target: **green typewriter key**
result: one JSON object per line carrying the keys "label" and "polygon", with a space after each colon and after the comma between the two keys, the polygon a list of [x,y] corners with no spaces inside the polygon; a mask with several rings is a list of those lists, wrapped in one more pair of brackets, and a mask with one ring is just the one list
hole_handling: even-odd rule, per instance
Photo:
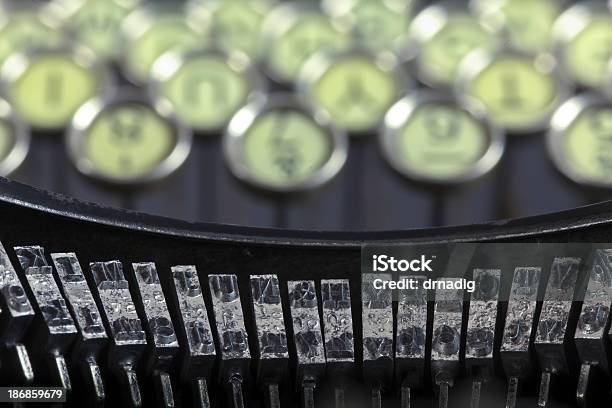
{"label": "green typewriter key", "polygon": [[549,132],[547,136],[547,144],[550,156],[558,169],[573,181],[583,185],[604,188],[612,188],[612,101],[592,93],[586,93],[574,97],[563,104],[553,116]]}
{"label": "green typewriter key", "polygon": [[238,51],[243,53],[253,60],[257,60],[260,56],[261,48],[260,38],[265,17],[272,7],[272,2],[261,0],[251,0],[247,1],[233,0],[229,1],[225,0],[214,0],[206,2],[202,1],[208,8],[211,14],[211,30],[214,37],[220,47],[227,52],[233,52]]}
{"label": "green typewriter key", "polygon": [[346,134],[333,127],[325,114],[308,110],[292,96],[287,94],[279,94],[270,96],[256,98],[236,114],[230,123],[224,138],[224,151],[229,168],[236,177],[254,186],[273,192],[296,192],[318,187],[333,178],[342,168],[347,158],[348,142]]}
{"label": "green typewriter key", "polygon": [[297,80],[300,71],[303,65],[309,57],[319,52],[326,51],[334,52],[349,49],[351,41],[348,28],[334,22],[315,2],[302,1],[300,2],[288,3],[277,6],[264,21],[261,45],[264,52],[262,56],[266,70],[269,76],[279,82],[290,83]]}
{"label": "green typewriter key", "polygon": [[39,130],[55,130],[66,126],[81,105],[100,92],[111,92],[114,85],[107,67],[97,63],[94,55],[85,49],[68,50],[64,49],[51,49],[28,54],[17,54],[10,57],[4,65],[0,74],[0,79],[6,90],[7,99],[21,118],[32,127]]}
{"label": "green typewriter key", "polygon": [[482,176],[496,166],[504,153],[505,139],[503,133],[488,120],[483,111],[467,101],[458,101],[450,96],[434,93],[424,92],[410,95],[397,102],[389,111],[386,117],[384,129],[380,136],[380,141],[383,153],[391,165],[399,172],[416,181],[440,184],[452,184],[470,181]]}
{"label": "green typewriter key", "polygon": [[56,14],[47,12],[50,11],[39,3],[28,1],[13,1],[11,2],[0,3],[0,66],[12,54],[34,50],[57,47],[61,46],[64,40]]}
{"label": "green typewriter key", "polygon": [[210,23],[209,14],[206,9],[193,3],[188,2],[181,8],[169,3],[153,3],[142,8],[138,8],[124,19],[121,28],[123,39],[123,53],[121,61],[124,74],[133,82],[137,84],[143,84],[149,79],[150,71],[156,60],[167,51],[186,52],[192,50],[205,48],[210,45],[209,27]]}
{"label": "green typewriter key", "polygon": [[171,102],[178,118],[195,130],[203,132],[211,132],[225,127],[234,114],[247,103],[249,96],[256,92],[263,91],[264,85],[263,79],[241,53],[228,55],[215,51],[195,51],[185,55],[172,52],[165,54],[156,61],[152,71],[151,92],[154,99],[161,98]]}
{"label": "green typewriter key", "polygon": [[553,45],[553,27],[556,20],[564,9],[565,0],[472,0],[471,5],[477,15],[481,16],[483,23],[495,30],[505,34],[513,48],[527,53],[537,53],[551,50]]}
{"label": "green typewriter key", "polygon": [[19,167],[27,155],[30,143],[30,132],[27,126],[16,117],[9,104],[4,100],[0,98],[0,177],[6,177]]}
{"label": "green typewriter key", "polygon": [[453,2],[447,5],[437,4],[428,7],[419,13],[413,21],[405,41],[405,46],[399,50],[402,59],[413,63],[414,70],[419,80],[429,86],[437,88],[448,88],[454,83],[460,63],[464,57],[472,51],[479,48],[496,48],[498,44],[497,36],[479,22],[478,18],[470,14],[463,8],[458,8]]}
{"label": "green typewriter key", "polygon": [[374,52],[393,51],[397,49],[402,38],[408,30],[412,16],[413,0],[323,0],[324,8],[335,18],[345,24],[350,24],[359,42],[367,49]]}
{"label": "green typewriter key", "polygon": [[89,101],[75,114],[71,127],[67,134],[68,153],[79,171],[88,176],[114,185],[135,185],[156,181],[171,174],[183,164],[190,152],[192,140],[191,132],[176,120],[170,105],[161,103],[155,104],[151,103],[148,98],[132,94],[119,95],[110,100],[96,98]]}
{"label": "green typewriter key", "polygon": [[63,9],[66,16],[64,29],[69,37],[77,43],[94,51],[99,58],[109,60],[117,60],[120,55],[120,29],[122,21],[139,4],[141,0],[55,0],[56,4]]}
{"label": "green typewriter key", "polygon": [[600,88],[606,84],[607,68],[612,55],[612,14],[603,2],[586,2],[576,4],[563,13],[556,22],[554,29],[555,45],[560,63],[566,73],[581,86],[591,88]]}
{"label": "green typewriter key", "polygon": [[374,130],[382,123],[386,112],[405,90],[411,87],[409,79],[397,64],[396,60],[387,54],[374,55],[358,52],[347,52],[340,54],[319,54],[312,57],[304,66],[298,82],[299,93],[306,102],[325,111],[336,126],[353,134],[362,134]]}
{"label": "green typewriter key", "polygon": [[559,73],[555,59],[547,53],[536,57],[512,51],[489,52],[484,50],[476,50],[468,55],[461,64],[456,89],[459,94],[466,94],[480,102],[486,109],[489,116],[495,124],[511,133],[529,133],[547,128],[549,120],[555,110],[569,94],[569,88]]}

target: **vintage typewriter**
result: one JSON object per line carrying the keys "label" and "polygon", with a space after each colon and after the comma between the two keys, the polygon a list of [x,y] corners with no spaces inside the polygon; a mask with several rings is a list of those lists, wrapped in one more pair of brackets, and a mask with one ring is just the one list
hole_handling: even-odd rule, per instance
{"label": "vintage typewriter", "polygon": [[[0,387],[58,387],[67,406],[327,407],[498,406],[611,406],[609,370],[612,261],[610,238],[612,167],[612,13],[608,1],[520,0],[421,1],[413,0],[19,0],[0,0],[0,322]],[[471,258],[447,276],[477,282],[475,292],[418,291],[404,297],[388,290],[368,291],[372,277],[364,272],[374,248],[435,251],[438,260],[454,266],[454,254],[469,243],[477,243]],[[444,278],[437,272],[414,274],[416,280]]]}

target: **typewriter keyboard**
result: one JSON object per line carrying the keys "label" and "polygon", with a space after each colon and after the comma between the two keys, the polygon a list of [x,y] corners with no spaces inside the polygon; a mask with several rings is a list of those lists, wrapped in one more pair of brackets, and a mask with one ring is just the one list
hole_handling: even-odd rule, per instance
{"label": "typewriter keyboard", "polygon": [[186,220],[275,228],[318,230],[392,230],[473,223],[541,214],[603,201],[611,197],[612,138],[612,13],[607,1],[515,0],[426,1],[408,0],[250,0],[49,0],[2,0],[0,10],[0,176],[101,205],[119,207]]}

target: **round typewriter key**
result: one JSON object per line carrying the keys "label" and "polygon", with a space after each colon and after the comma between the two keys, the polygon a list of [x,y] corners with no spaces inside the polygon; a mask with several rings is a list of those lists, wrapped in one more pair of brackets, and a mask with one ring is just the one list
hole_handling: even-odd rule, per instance
{"label": "round typewriter key", "polygon": [[336,126],[349,132],[359,134],[373,130],[381,124],[388,109],[410,85],[407,77],[397,65],[395,59],[386,54],[382,54],[376,57],[366,53],[352,52],[337,55],[325,54],[315,55],[305,64],[298,83],[300,93],[305,101],[327,112],[333,122]]}
{"label": "round typewriter key", "polygon": [[139,4],[140,0],[55,0],[59,6],[67,10],[67,16],[65,24],[65,31],[75,42],[94,51],[99,58],[111,60],[119,58],[120,54],[120,29],[121,23],[126,16]]}
{"label": "round typewriter key", "polygon": [[563,9],[565,0],[472,0],[472,4],[477,14],[481,16],[484,24],[495,30],[506,33],[512,47],[523,52],[536,53],[551,50],[553,43],[553,25]]}
{"label": "round typewriter key", "polygon": [[503,154],[505,142],[503,133],[489,121],[482,110],[465,100],[460,102],[447,95],[428,93],[418,93],[403,98],[390,109],[386,117],[384,129],[380,136],[382,151],[391,165],[398,171],[414,180],[431,183],[450,184],[471,181],[489,172],[499,161]]}
{"label": "round typewriter key", "polygon": [[554,29],[554,33],[558,58],[565,72],[582,87],[598,88],[605,85],[608,64],[612,56],[612,14],[604,4],[595,2],[588,2],[583,4],[576,4],[563,13],[556,22]]}
{"label": "round typewriter key", "polygon": [[334,18],[352,26],[360,44],[372,52],[395,51],[401,38],[408,30],[412,16],[413,6],[413,0],[381,0],[377,1],[367,0],[324,0],[324,6]]}
{"label": "round typewriter key", "polygon": [[455,6],[433,5],[420,12],[415,18],[408,33],[405,47],[399,51],[403,59],[413,61],[416,74],[420,81],[432,87],[449,87],[455,81],[459,64],[468,53],[479,48],[494,48],[499,44],[496,35],[480,23],[477,17],[471,15],[464,9],[459,9]]}
{"label": "round typewriter key", "polygon": [[177,121],[170,105],[163,103],[153,104],[146,98],[136,95],[119,95],[108,101],[101,98],[96,98],[89,101],[75,114],[71,127],[67,134],[67,143],[69,154],[79,171],[94,178],[114,184],[131,185],[155,181],[169,175],[184,163],[190,151],[192,140],[191,132]]}
{"label": "round typewriter key", "polygon": [[268,75],[280,82],[292,82],[296,80],[303,65],[310,56],[323,51],[338,51],[348,49],[351,41],[348,29],[337,24],[315,4],[302,1],[302,2],[282,4],[273,10],[264,22],[261,45],[265,55],[262,55]]}
{"label": "round typewriter key", "polygon": [[273,5],[269,2],[260,0],[242,1],[237,1],[215,0],[205,4],[211,11],[211,30],[217,42],[224,51],[229,52],[239,51],[254,59],[258,59],[261,49],[260,38],[264,19]]}
{"label": "round typewriter key", "polygon": [[612,102],[594,94],[581,94],[565,102],[555,113],[551,121],[551,126],[547,138],[549,152],[553,161],[559,170],[572,180],[583,185],[606,188],[612,188]]}
{"label": "round typewriter key", "polygon": [[552,114],[569,93],[567,86],[557,71],[555,59],[546,53],[537,57],[506,51],[491,53],[480,49],[469,54],[461,64],[457,86],[458,94],[466,94],[481,102],[496,125],[512,133],[527,133],[537,131],[546,127]]}
{"label": "round typewriter key", "polygon": [[0,66],[12,54],[32,51],[41,49],[54,48],[61,46],[64,40],[56,15],[52,13],[46,13],[47,9],[36,3],[26,1],[24,2],[13,2],[0,4]]}
{"label": "round typewriter key", "polygon": [[171,52],[158,59],[153,68],[152,73],[153,80],[151,88],[154,98],[162,97],[172,104],[178,118],[195,130],[202,131],[213,131],[225,127],[236,111],[247,103],[249,96],[254,93],[263,90],[264,82],[242,54],[227,55],[214,51],[197,51],[184,55]]}
{"label": "round typewriter key", "polygon": [[18,168],[25,158],[29,149],[30,141],[30,132],[26,125],[16,118],[9,104],[0,98],[0,176],[5,177]]}
{"label": "round typewriter key", "polygon": [[32,54],[19,54],[11,56],[3,66],[0,76],[7,98],[19,116],[32,127],[42,130],[51,130],[60,128],[67,125],[78,108],[85,102],[102,91],[111,92],[113,84],[110,80],[110,74],[104,66],[97,64],[94,56],[88,50],[82,49],[74,50],[55,49],[36,52]]}
{"label": "round typewriter key", "polygon": [[131,81],[140,84],[145,82],[149,79],[150,71],[156,59],[168,51],[186,52],[192,50],[205,48],[210,45],[210,38],[208,34],[209,16],[205,8],[188,2],[183,9],[169,4],[165,7],[155,7],[151,5],[137,9],[123,20],[122,29],[124,45],[122,58],[121,62],[125,73]]}
{"label": "round typewriter key", "polygon": [[283,94],[257,98],[237,113],[229,124],[224,140],[224,151],[231,171],[240,179],[255,186],[274,192],[295,192],[314,188],[328,181],[338,173],[346,161],[348,144],[346,134],[334,128],[322,112],[313,113],[306,109],[291,96]]}

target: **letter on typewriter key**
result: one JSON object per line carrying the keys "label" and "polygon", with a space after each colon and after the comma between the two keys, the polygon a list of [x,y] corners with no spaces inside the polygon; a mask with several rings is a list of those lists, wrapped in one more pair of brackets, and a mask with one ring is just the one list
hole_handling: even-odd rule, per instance
{"label": "letter on typewriter key", "polygon": [[612,188],[612,175],[610,158],[612,153],[612,101],[607,97],[599,96],[593,93],[582,93],[567,100],[555,113],[551,121],[550,129],[547,135],[547,143],[548,153],[558,170],[579,185],[607,189]]}
{"label": "letter on typewriter key", "polygon": [[[431,359],[433,380],[439,388],[439,408],[446,408],[448,404],[448,391],[459,371],[460,359],[459,353],[462,331],[463,291],[455,289],[438,289],[435,294],[435,301],[432,344]],[[456,278],[448,278],[443,281],[454,281],[458,283],[462,279]]]}
{"label": "letter on typewriter key", "polygon": [[580,406],[585,406],[591,366],[605,372],[609,371],[605,328],[609,318],[612,301],[612,250],[608,249],[595,250],[586,291],[584,295],[581,313],[580,313],[575,333],[574,340],[581,364],[580,375],[578,383],[576,397]]}
{"label": "letter on typewriter key", "polygon": [[314,389],[325,371],[325,358],[324,347],[315,285],[314,281],[288,281],[289,302],[292,320],[294,346],[296,350],[297,359],[296,364],[296,383],[302,390],[302,403],[304,408],[314,408]]}
{"label": "letter on typewriter key", "polygon": [[494,367],[493,352],[495,333],[501,271],[497,269],[474,269],[473,276],[476,286],[471,296],[467,328],[466,352],[465,359],[468,372],[473,376],[472,395],[472,408],[478,408],[480,400],[480,390],[482,382],[489,380],[494,374]]}
{"label": "letter on typewriter key", "polygon": [[286,374],[289,357],[280,291],[277,275],[255,275],[250,277],[251,294],[257,332],[258,361],[257,369],[258,381],[261,387],[267,388],[270,407],[280,407],[280,401],[278,385]]}
{"label": "letter on typewriter key", "polygon": [[[505,30],[508,40],[513,48],[529,53],[536,54],[550,51],[553,46],[552,30],[556,20],[566,3],[562,1],[552,0],[527,1],[523,0],[471,0],[470,5],[481,18],[484,24],[498,30]],[[499,25],[503,20],[503,25]]]}
{"label": "letter on typewriter key", "polygon": [[451,88],[457,77],[457,69],[461,62],[471,51],[482,48],[496,48],[499,44],[499,38],[493,31],[482,25],[478,17],[471,14],[461,3],[453,2],[440,2],[445,4],[434,4],[424,9],[415,16],[407,33],[407,38],[403,43],[401,53],[404,60],[413,60],[417,77],[422,82],[433,88],[446,89]]}
{"label": "letter on typewriter key", "polygon": [[194,49],[207,48],[210,42],[208,15],[197,2],[185,2],[180,4],[160,2],[149,2],[142,7],[138,7],[123,20],[121,27],[124,51],[121,61],[123,73],[134,83],[142,85],[146,83],[152,66],[158,58],[171,49],[183,53]]}
{"label": "letter on typewriter key", "polygon": [[151,352],[148,363],[147,371],[153,376],[155,385],[160,392],[157,397],[163,402],[163,406],[174,407],[174,400],[169,371],[176,355],[179,350],[179,345],[157,272],[155,264],[150,262],[132,264],[136,279],[141,301],[138,306],[142,307],[142,311],[146,318],[145,326],[148,334],[148,341]]}
{"label": "letter on typewriter key", "polygon": [[91,403],[102,404],[105,398],[105,391],[102,376],[97,361],[103,348],[108,344],[108,338],[101,317],[75,253],[52,253],[51,257],[55,266],[62,287],[80,333],[79,340],[73,351],[75,360],[81,362],[81,369],[87,386],[90,390],[92,398]]}
{"label": "letter on typewriter key", "polygon": [[410,95],[400,100],[389,110],[384,129],[379,135],[383,153],[391,166],[404,175],[418,181],[447,185],[467,182],[483,176],[495,167],[503,155],[505,143],[503,133],[491,123],[483,110],[465,100],[460,103],[454,97],[435,93],[419,92]]}
{"label": "letter on typewriter key", "polygon": [[325,115],[313,114],[304,104],[290,94],[278,94],[271,98],[257,98],[238,112],[231,121],[224,137],[224,151],[228,165],[235,176],[250,184],[270,191],[287,193],[312,189],[324,184],[337,175],[346,161],[348,140],[346,134],[332,127]]}
{"label": "letter on typewriter key", "polygon": [[584,2],[576,2],[559,16],[555,24],[553,32],[558,53],[557,57],[566,74],[580,86],[597,90],[607,85],[607,74],[610,57],[610,45],[609,41],[612,35],[612,14],[606,1],[588,1]]}
{"label": "letter on typewriter key", "polygon": [[541,268],[533,267],[517,267],[514,272],[508,305],[500,353],[506,375],[509,379],[506,404],[506,408],[515,408],[519,380],[531,376],[532,366],[530,355],[530,338],[532,329],[534,325],[534,317],[541,272]]}
{"label": "letter on typewriter key", "polygon": [[411,280],[415,283],[416,289],[404,289],[399,294],[397,321],[396,348],[395,362],[397,382],[401,387],[401,408],[409,408],[411,404],[411,389],[423,386],[427,316],[427,292],[423,287],[426,276],[402,276],[402,280]]}
{"label": "letter on typewriter key", "polygon": [[[241,57],[232,54],[228,56],[215,50],[202,50],[185,55],[174,53],[166,54],[157,60],[153,67],[151,93],[155,99],[162,98],[172,104],[177,115],[183,122],[196,131],[210,133],[222,130],[238,110],[247,103],[251,95],[262,92],[264,87],[263,80],[250,64]],[[240,3],[239,7],[249,7]]]}
{"label": "letter on typewriter key", "polygon": [[220,352],[222,361],[220,368],[220,380],[229,383],[231,387],[232,403],[234,408],[244,408],[243,384],[247,379],[251,355],[249,350],[248,337],[245,325],[238,284],[237,275],[209,275],[209,283],[218,335],[218,340],[221,347]]}
{"label": "letter on typewriter key", "polygon": [[363,374],[365,379],[373,385],[372,393],[373,407],[381,408],[381,390],[390,386],[393,374],[393,325],[392,294],[390,289],[374,289],[374,279],[383,279],[391,282],[392,274],[362,274],[362,314],[363,336]]}
{"label": "letter on typewriter key", "polygon": [[4,66],[22,67],[22,69],[1,69],[0,80],[7,88],[6,97],[20,117],[33,128],[44,130],[58,130],[67,126],[75,113],[85,102],[98,95],[110,92],[113,86],[112,77],[107,67],[98,63],[94,55],[86,49],[67,50],[63,48],[55,48],[26,55],[18,54],[12,55]]}
{"label": "letter on typewriter key", "polygon": [[[68,11],[67,15],[63,16],[67,30],[78,44],[85,46],[95,52],[98,58],[107,62],[116,61],[121,57],[122,49],[117,44],[121,41],[120,30],[121,23],[128,14],[137,7],[141,0],[105,0],[71,1],[58,1],[62,12]],[[64,7],[63,3],[69,3],[69,7]]]}
{"label": "letter on typewriter key", "polygon": [[459,79],[456,83],[458,92],[474,98],[484,106],[493,122],[498,126],[513,134],[537,132],[548,127],[550,118],[556,109],[569,94],[569,89],[564,79],[559,72],[554,57],[545,54],[537,58],[527,54],[523,54],[512,51],[501,51],[493,52],[478,48],[463,59],[459,69]]}
{"label": "letter on typewriter key", "polygon": [[9,356],[15,360],[14,381],[13,385],[32,382],[34,377],[28,353],[21,341],[24,334],[28,328],[34,315],[34,311],[2,243],[0,243],[0,306],[1,310],[0,317],[0,346],[7,349],[2,352],[4,361],[9,361]]}
{"label": "letter on typewriter key", "polygon": [[74,117],[80,120],[74,120],[67,134],[69,157],[81,173],[105,182],[117,185],[137,185],[162,179],[176,170],[184,163],[191,149],[192,137],[191,131],[176,120],[171,108],[159,110],[154,107],[154,103],[147,97],[127,92],[116,94],[112,99],[102,102],[98,100],[91,101],[81,107]]}
{"label": "letter on typewriter key", "polygon": [[34,49],[41,50],[60,46],[65,40],[57,18],[49,18],[51,14],[46,2],[42,3],[34,1],[2,1],[0,5],[0,12],[3,16],[0,26],[0,36],[2,40],[0,47],[0,66],[4,64],[8,57],[16,53]]}
{"label": "letter on typewriter key", "polygon": [[133,407],[142,407],[142,398],[136,372],[137,366],[147,344],[145,333],[143,329],[130,293],[128,283],[123,273],[123,267],[120,261],[109,261],[107,262],[94,262],[89,264],[98,295],[103,307],[103,317],[113,341],[112,347],[109,351],[109,365],[123,385],[128,403]]}
{"label": "letter on typewriter key", "polygon": [[323,314],[323,323],[327,369],[327,373],[337,384],[335,390],[335,400],[336,408],[345,408],[345,399],[343,383],[344,377],[350,376],[354,368],[355,360],[350,290],[349,280],[341,279],[339,280],[321,280],[321,294]]}
{"label": "letter on typewriter key", "polygon": [[358,39],[359,45],[375,53],[388,52],[393,52],[397,50],[398,44],[402,40],[410,25],[414,10],[414,2],[409,0],[373,1],[350,1],[322,0],[323,7],[341,24],[346,23],[352,24],[354,38]]}
{"label": "letter on typewriter key", "polygon": [[330,57],[326,54],[318,54],[308,61],[301,72],[298,87],[305,100],[325,111],[336,126],[350,133],[361,134],[375,131],[383,122],[386,113],[392,105],[412,84],[393,59],[383,59],[367,53],[347,52]]}
{"label": "letter on typewriter key", "polygon": [[213,365],[215,361],[216,353],[215,345],[197,272],[196,266],[173,266],[172,272],[175,291],[180,311],[181,332],[186,341],[188,348],[181,370],[181,381],[185,383],[192,382],[195,377],[195,399],[201,408],[206,408],[210,406],[207,383],[210,379]]}
{"label": "letter on typewriter key", "polygon": [[580,258],[555,258],[552,265],[534,342],[542,373],[538,405],[543,407],[547,405],[551,374],[569,375],[569,368],[564,345],[569,316],[573,301],[574,292],[580,269]]}
{"label": "letter on typewriter key", "polygon": [[41,340],[37,335],[33,347],[33,354],[42,359],[50,355],[52,361],[50,370],[53,380],[57,385],[65,388],[70,392],[72,385],[64,355],[75,339],[77,332],[76,326],[53,276],[52,267],[47,263],[43,248],[39,246],[32,246],[28,247],[15,247],[15,251],[33,294],[41,319],[39,333],[44,333],[45,338]]}
{"label": "letter on typewriter key", "polygon": [[327,52],[335,52],[348,49],[351,43],[348,31],[334,24],[315,2],[288,2],[276,7],[264,21],[262,30],[263,34],[260,44],[267,44],[264,50],[265,69],[268,75],[278,82],[289,83],[296,81],[302,67],[308,58],[323,50]]}
{"label": "letter on typewriter key", "polygon": [[209,2],[203,2],[209,9],[211,13],[211,29],[215,33],[219,46],[225,51],[229,53],[244,53],[251,59],[255,61],[259,59],[262,49],[260,41],[262,25],[267,14],[275,3],[270,1],[233,2],[231,1]]}

